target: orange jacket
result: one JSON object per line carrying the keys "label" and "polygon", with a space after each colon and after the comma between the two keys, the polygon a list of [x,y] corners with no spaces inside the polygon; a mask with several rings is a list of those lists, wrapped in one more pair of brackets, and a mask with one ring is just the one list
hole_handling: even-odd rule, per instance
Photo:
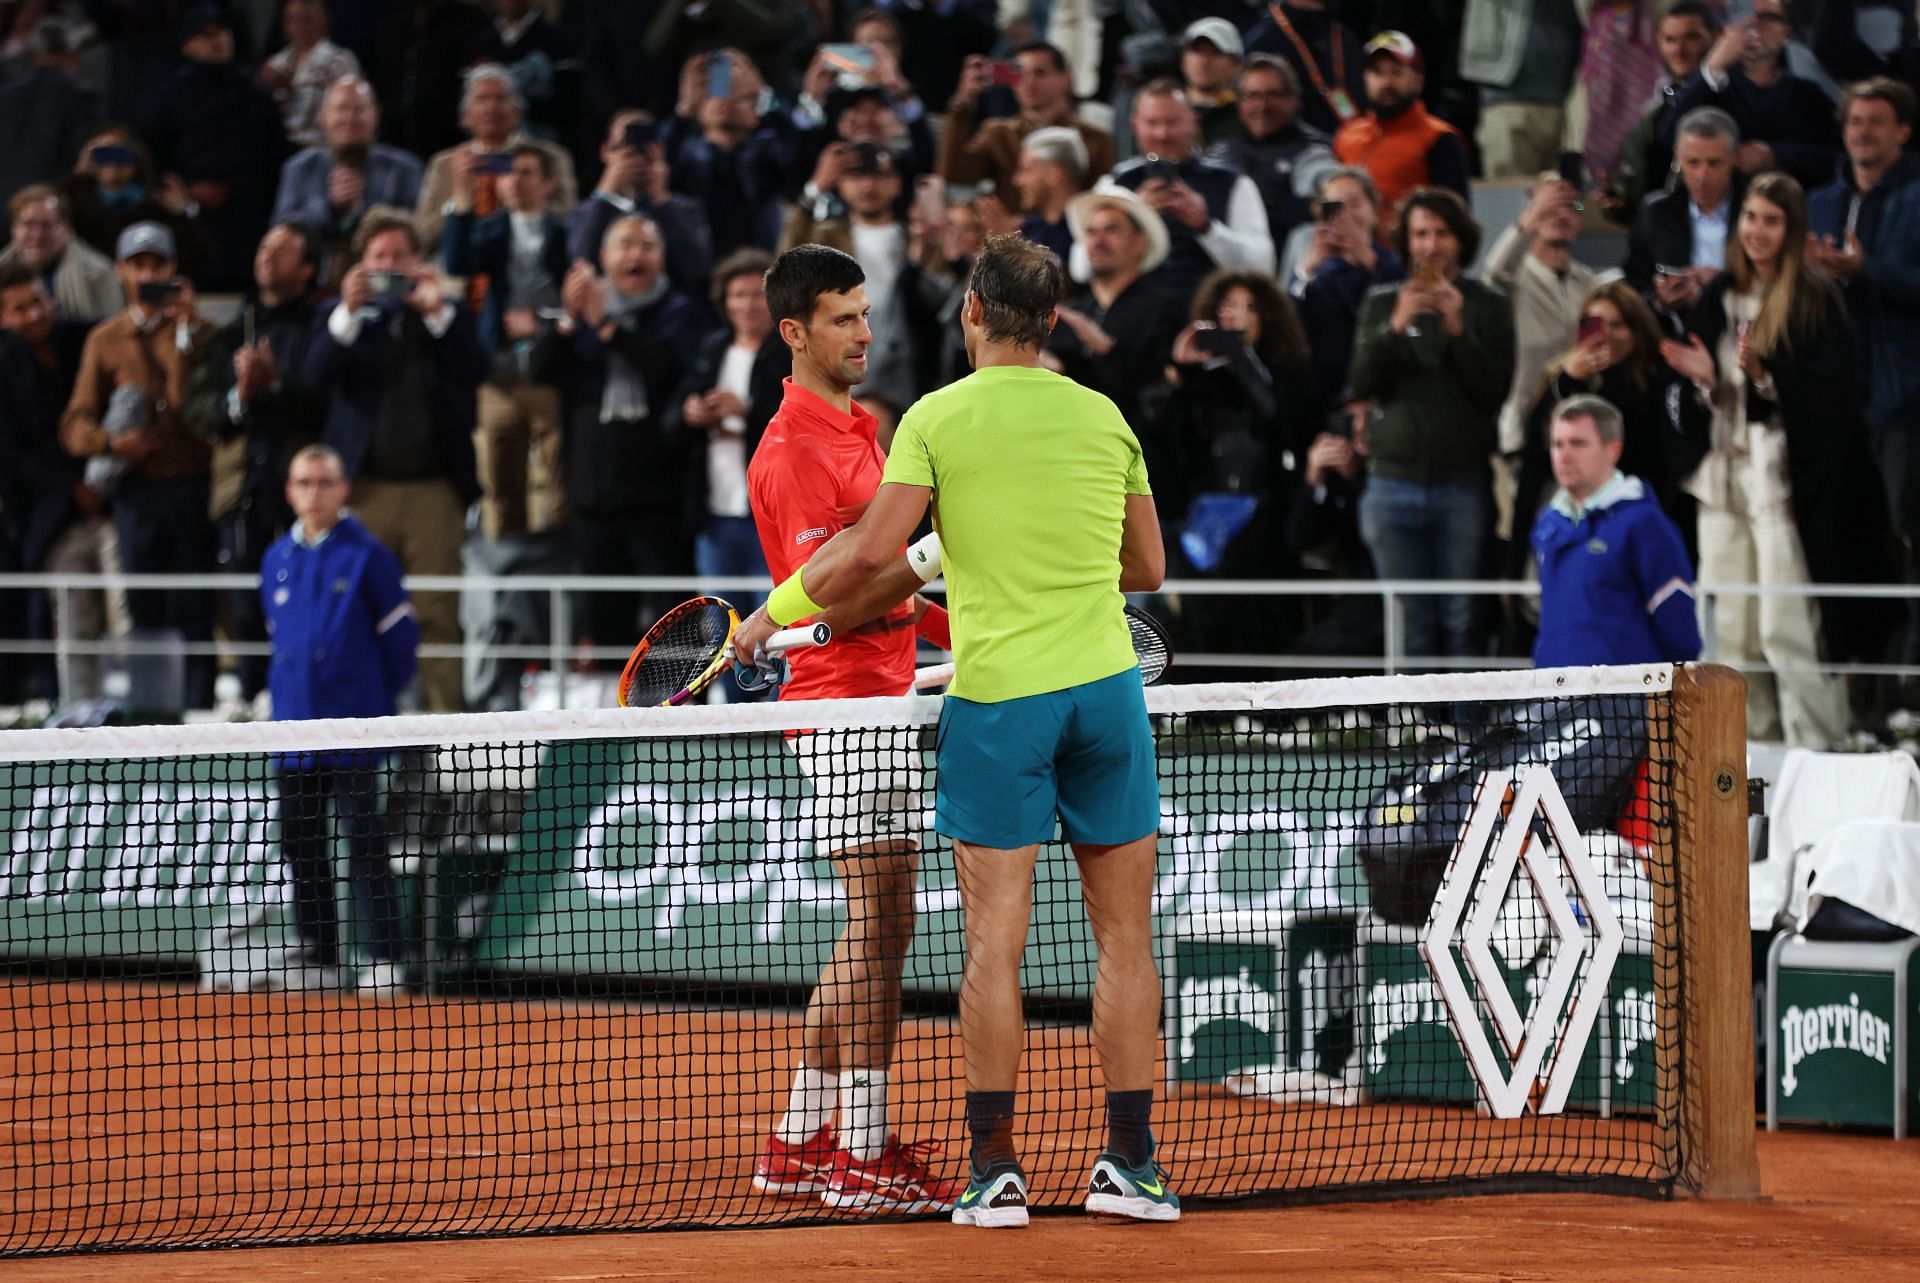
{"label": "orange jacket", "polygon": [[1383,206],[1381,217],[1383,231],[1397,223],[1397,209],[1409,194],[1430,181],[1428,155],[1436,142],[1446,135],[1458,135],[1456,128],[1430,114],[1418,100],[1399,116],[1383,122],[1372,112],[1348,120],[1335,135],[1333,149],[1340,162],[1366,169],[1380,190]]}

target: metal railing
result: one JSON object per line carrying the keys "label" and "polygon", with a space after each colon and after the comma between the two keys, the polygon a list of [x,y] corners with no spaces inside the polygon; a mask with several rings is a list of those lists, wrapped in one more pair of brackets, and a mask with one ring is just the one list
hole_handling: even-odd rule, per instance
{"label": "metal railing", "polygon": [[[1317,598],[1366,597],[1379,598],[1383,643],[1379,654],[1181,653],[1179,662],[1188,667],[1351,673],[1530,667],[1528,658],[1512,656],[1437,657],[1404,654],[1400,632],[1408,599],[1424,597],[1538,597],[1538,583],[1518,580],[1250,580],[1194,579],[1168,581],[1153,597]],[[543,665],[559,677],[563,698],[568,672],[581,660],[624,660],[631,645],[574,645],[575,596],[593,593],[653,594],[676,599],[707,593],[765,593],[770,582],[756,577],[525,575],[476,574],[407,576],[405,583],[410,593],[540,593],[546,596],[550,638],[539,646],[491,646],[478,639],[421,645],[421,659],[494,659]],[[0,591],[43,591],[54,595],[67,619],[69,594],[81,591],[233,591],[258,588],[258,576],[240,573],[178,575],[79,573],[51,574],[0,573]],[[270,654],[271,645],[220,638],[210,642],[144,641],[124,637],[76,638],[62,633],[50,640],[0,635],[0,655],[54,656],[62,669],[77,656],[192,655],[225,658]],[[1701,584],[1695,590],[1707,660],[1718,661],[1713,620],[1723,600],[1774,597],[1889,598],[1920,602],[1920,585]],[[1850,663],[1781,670],[1868,676],[1920,677],[1920,664]],[[5,627],[8,633],[24,633],[24,620]],[[1770,671],[1765,664],[1745,663],[1747,671]],[[927,591],[941,594],[945,585],[937,580]]]}

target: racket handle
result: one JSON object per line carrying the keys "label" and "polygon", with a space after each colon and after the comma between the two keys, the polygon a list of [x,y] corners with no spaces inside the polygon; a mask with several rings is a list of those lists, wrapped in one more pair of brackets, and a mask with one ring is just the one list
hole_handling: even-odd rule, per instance
{"label": "racket handle", "polygon": [[775,633],[763,644],[766,654],[779,654],[789,650],[826,644],[832,639],[832,631],[829,625],[817,622],[813,624],[786,629]]}
{"label": "racket handle", "polygon": [[914,675],[913,684],[916,690],[950,683],[956,671],[952,663],[942,663],[918,669]]}

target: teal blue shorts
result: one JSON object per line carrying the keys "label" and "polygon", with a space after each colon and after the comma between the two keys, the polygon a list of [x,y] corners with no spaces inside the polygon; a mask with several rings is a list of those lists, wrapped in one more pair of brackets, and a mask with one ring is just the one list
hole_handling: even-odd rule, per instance
{"label": "teal blue shorts", "polygon": [[986,848],[1013,849],[1053,839],[1057,820],[1069,843],[1117,846],[1157,832],[1160,816],[1154,744],[1138,668],[1108,678],[1057,691],[995,703],[979,703],[947,696],[941,713],[936,740],[936,828],[951,839]]}

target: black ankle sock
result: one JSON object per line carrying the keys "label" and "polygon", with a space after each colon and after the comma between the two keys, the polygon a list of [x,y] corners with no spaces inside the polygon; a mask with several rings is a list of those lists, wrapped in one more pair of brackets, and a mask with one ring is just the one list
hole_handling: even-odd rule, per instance
{"label": "black ankle sock", "polygon": [[1016,1109],[1014,1092],[980,1092],[968,1091],[966,1099],[967,1118],[972,1140],[972,1161],[975,1168],[984,1171],[997,1162],[1018,1162],[1013,1142],[1013,1126]]}
{"label": "black ankle sock", "polygon": [[1124,1156],[1131,1167],[1143,1166],[1151,1157],[1153,1148],[1150,1120],[1153,1093],[1151,1089],[1132,1091],[1108,1091],[1107,1106],[1109,1132],[1108,1149]]}

